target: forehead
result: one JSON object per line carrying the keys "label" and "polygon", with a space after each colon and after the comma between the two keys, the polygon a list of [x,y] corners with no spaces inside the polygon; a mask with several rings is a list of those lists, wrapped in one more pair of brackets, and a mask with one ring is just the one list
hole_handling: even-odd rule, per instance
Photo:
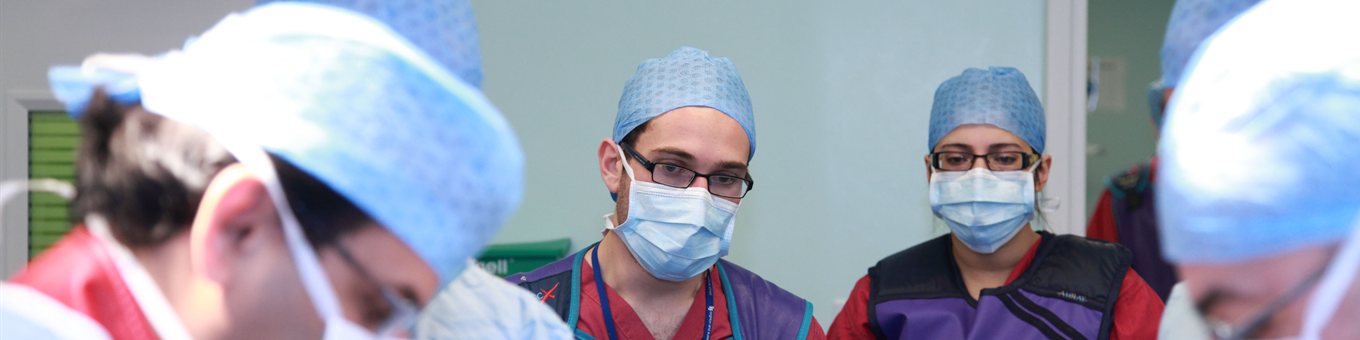
{"label": "forehead", "polygon": [[686,151],[701,159],[707,157],[714,161],[738,161],[745,163],[748,158],[750,142],[744,130],[736,120],[713,108],[696,106],[679,108],[660,115],[649,122],[645,131],[638,136],[636,148],[641,152],[663,148],[673,148]]}
{"label": "forehead", "polygon": [[947,145],[961,145],[976,151],[985,151],[993,145],[1004,144],[1014,144],[1027,151],[1033,149],[1030,145],[1018,136],[1011,132],[992,125],[982,124],[966,124],[958,127],[941,138],[933,148],[937,149]]}

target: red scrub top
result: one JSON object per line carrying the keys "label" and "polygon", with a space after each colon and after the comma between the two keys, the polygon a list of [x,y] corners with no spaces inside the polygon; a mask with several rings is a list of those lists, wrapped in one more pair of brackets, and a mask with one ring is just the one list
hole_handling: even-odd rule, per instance
{"label": "red scrub top", "polygon": [[[1115,321],[1111,331],[1111,339],[1155,339],[1164,306],[1161,300],[1157,295],[1137,273],[1130,268],[1123,279],[1114,310]],[[867,274],[858,280],[845,305],[833,322],[829,331],[829,339],[872,339],[876,337],[870,327],[867,311],[870,292],[870,282]],[[1029,267],[1033,260],[1040,242],[1036,241],[1009,275],[1006,284],[1010,284]]]}
{"label": "red scrub top", "polygon": [[[607,340],[608,336],[597,290],[592,267],[586,261],[582,261],[581,276],[579,318],[576,328],[598,339]],[[605,290],[608,297],[617,334],[622,339],[650,340],[654,339],[640,318],[632,308],[613,288],[606,284]],[[708,284],[713,285],[714,301],[714,312],[711,339],[724,339],[734,337],[728,313],[725,292],[717,275],[709,275]],[[673,339],[702,339],[706,306],[703,288],[697,292],[691,305]],[[825,332],[814,317],[807,339],[826,339]],[[710,268],[709,273],[717,273],[716,266]]]}
{"label": "red scrub top", "polygon": [[95,320],[115,339],[155,339],[157,335],[148,320],[144,316],[131,291],[125,283],[105,245],[84,227],[77,226],[31,262],[28,267],[14,276],[10,282],[30,287]]}

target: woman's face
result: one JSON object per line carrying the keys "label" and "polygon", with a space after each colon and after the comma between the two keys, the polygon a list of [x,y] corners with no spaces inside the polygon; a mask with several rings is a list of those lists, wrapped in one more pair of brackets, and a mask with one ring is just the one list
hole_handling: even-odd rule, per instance
{"label": "woman's face", "polygon": [[[980,124],[969,124],[960,126],[941,138],[930,153],[943,152],[957,152],[980,155],[1003,152],[1022,152],[1030,155],[1034,152],[1031,146],[1015,134],[992,125]],[[1041,191],[1046,183],[1051,162],[1051,156],[1043,155],[1040,161],[1040,166],[1035,169],[1035,191]],[[927,182],[934,169],[931,164],[930,155],[926,155],[924,159],[927,177]],[[988,167],[984,157],[976,157],[974,161],[973,167]]]}

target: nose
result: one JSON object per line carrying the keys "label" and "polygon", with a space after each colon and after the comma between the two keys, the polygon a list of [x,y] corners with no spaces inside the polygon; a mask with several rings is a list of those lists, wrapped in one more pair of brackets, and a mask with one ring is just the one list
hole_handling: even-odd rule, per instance
{"label": "nose", "polygon": [[707,178],[705,177],[700,176],[696,176],[694,180],[691,184],[691,187],[697,187],[701,188],[708,189],[708,187]]}
{"label": "nose", "polygon": [[971,168],[969,170],[977,168],[980,162],[983,168],[988,168],[988,165],[985,156],[975,156],[974,161]]}

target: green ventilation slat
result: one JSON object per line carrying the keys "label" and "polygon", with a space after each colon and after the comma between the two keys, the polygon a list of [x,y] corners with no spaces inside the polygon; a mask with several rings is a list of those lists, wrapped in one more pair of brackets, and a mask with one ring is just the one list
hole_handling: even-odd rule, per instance
{"label": "green ventilation slat", "polygon": [[[75,149],[78,145],[80,136],[78,125],[63,112],[31,112],[29,118],[29,178],[51,178],[71,182],[74,178]],[[70,202],[53,194],[45,193],[29,193],[29,251],[31,259],[62,237],[72,226],[69,216]]]}

